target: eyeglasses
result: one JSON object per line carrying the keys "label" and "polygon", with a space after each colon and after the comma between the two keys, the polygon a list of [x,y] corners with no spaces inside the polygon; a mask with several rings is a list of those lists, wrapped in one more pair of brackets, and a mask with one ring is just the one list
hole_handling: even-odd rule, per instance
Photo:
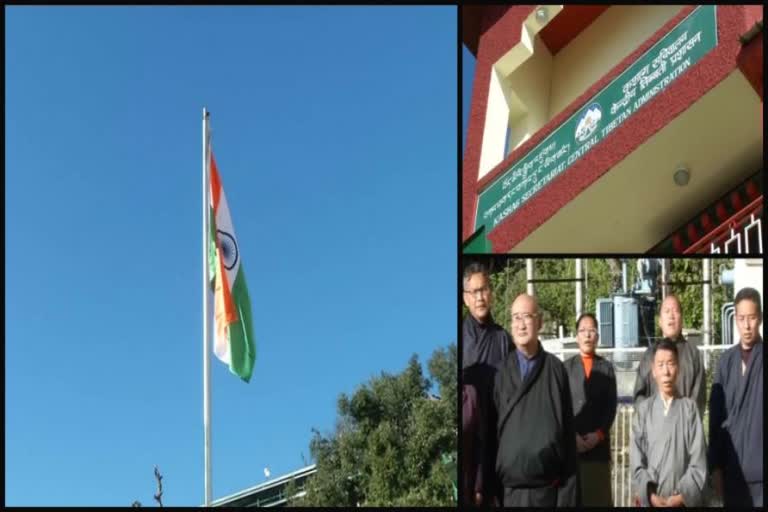
{"label": "eyeglasses", "polygon": [[580,334],[584,335],[593,334],[597,334],[597,330],[593,329],[579,329],[577,332]]}
{"label": "eyeglasses", "polygon": [[512,314],[512,323],[531,323],[537,315],[530,313],[523,313],[519,314]]}
{"label": "eyeglasses", "polygon": [[482,297],[486,295],[490,292],[490,288],[488,286],[484,286],[484,287],[473,290],[464,290],[464,293],[468,294],[473,297],[476,297],[479,293]]}

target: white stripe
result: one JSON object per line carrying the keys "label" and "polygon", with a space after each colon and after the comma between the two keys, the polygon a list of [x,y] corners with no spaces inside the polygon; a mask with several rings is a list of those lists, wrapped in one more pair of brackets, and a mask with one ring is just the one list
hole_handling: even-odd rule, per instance
{"label": "white stripe", "polygon": [[227,274],[228,283],[230,287],[230,292],[234,284],[235,278],[240,266],[240,247],[233,227],[227,202],[223,187],[222,185],[221,190],[218,210],[216,213],[216,228],[230,234],[235,240],[237,246],[238,256],[236,263],[231,270],[224,269]]}
{"label": "white stripe", "polygon": [[229,338],[229,326],[225,327],[225,336],[219,336],[219,324],[216,320],[215,315],[216,308],[214,299],[214,306],[213,311],[214,321],[212,322],[214,326],[214,352],[218,359],[229,365],[231,361]]}

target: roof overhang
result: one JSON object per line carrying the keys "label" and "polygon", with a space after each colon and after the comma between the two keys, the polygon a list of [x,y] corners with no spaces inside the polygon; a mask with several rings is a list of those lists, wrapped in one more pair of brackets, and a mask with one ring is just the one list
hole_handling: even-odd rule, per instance
{"label": "roof overhang", "polygon": [[[558,252],[567,247],[568,252],[645,252],[658,243],[661,237],[671,232],[690,217],[691,212],[700,210],[718,198],[722,193],[756,172],[762,166],[762,129],[760,100],[742,73],[736,69],[729,76],[586,188],[514,247],[513,252]],[[690,179],[686,186],[676,186],[673,176],[679,165],[688,168]]]}

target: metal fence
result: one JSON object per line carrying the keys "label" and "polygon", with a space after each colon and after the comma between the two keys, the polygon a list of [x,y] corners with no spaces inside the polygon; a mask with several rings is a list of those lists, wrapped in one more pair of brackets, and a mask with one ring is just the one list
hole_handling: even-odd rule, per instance
{"label": "metal fence", "polygon": [[[634,506],[634,496],[629,456],[632,435],[631,428],[634,411],[632,400],[632,391],[639,362],[646,347],[625,349],[598,349],[597,353],[613,363],[616,375],[619,400],[615,419],[611,431],[611,485],[614,506],[621,507]],[[705,371],[707,405],[702,419],[705,437],[708,441],[708,429],[709,397],[714,374],[723,351],[733,345],[699,345],[698,349],[702,355]],[[704,491],[704,506],[717,506],[722,504],[714,495],[708,476]],[[578,348],[564,348],[558,349],[550,347],[546,350],[558,356],[562,361],[578,354]]]}
{"label": "metal fence", "polygon": [[611,486],[614,506],[632,506],[632,483],[629,455],[629,451],[631,436],[631,429],[634,407],[630,404],[618,404],[616,418],[611,430]]}

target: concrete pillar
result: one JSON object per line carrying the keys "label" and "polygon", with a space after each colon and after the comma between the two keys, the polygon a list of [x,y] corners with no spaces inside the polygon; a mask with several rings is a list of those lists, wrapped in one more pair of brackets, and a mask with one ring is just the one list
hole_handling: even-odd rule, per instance
{"label": "concrete pillar", "polygon": [[[576,318],[578,319],[582,313],[583,301],[583,281],[576,281],[575,298],[575,302]],[[575,276],[577,280],[583,278],[582,265],[582,259],[576,257],[575,262]]]}
{"label": "concrete pillar", "polygon": [[526,262],[526,278],[527,282],[526,289],[526,293],[529,295],[534,296],[534,283],[530,282],[534,277],[534,268],[533,259],[527,257]]}

